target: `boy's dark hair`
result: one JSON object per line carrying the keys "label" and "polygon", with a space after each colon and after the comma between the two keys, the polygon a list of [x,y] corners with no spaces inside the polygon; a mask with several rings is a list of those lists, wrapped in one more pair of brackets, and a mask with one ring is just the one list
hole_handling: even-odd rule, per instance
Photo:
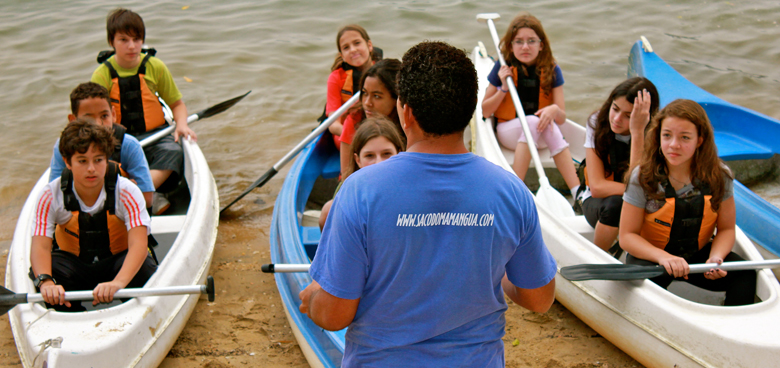
{"label": "boy's dark hair", "polygon": [[134,37],[138,37],[145,41],[145,25],[140,15],[128,9],[118,8],[109,13],[107,20],[107,29],[108,43],[113,47],[114,37],[118,31]]}
{"label": "boy's dark hair", "polygon": [[78,152],[82,154],[87,152],[90,146],[94,144],[94,149],[102,152],[109,158],[113,152],[116,142],[111,131],[107,128],[85,119],[76,119],[68,124],[61,134],[59,145],[59,149],[60,153],[66,162],[70,164],[71,157]]}
{"label": "boy's dark hair", "polygon": [[414,46],[405,53],[402,60],[402,67],[398,75],[398,93],[401,104],[408,104],[412,109],[413,114],[423,131],[430,135],[439,136],[462,132],[470,122],[476,106],[478,87],[477,75],[474,65],[464,51],[443,42],[430,42],[426,41]]}
{"label": "boy's dark hair", "polygon": [[70,94],[71,111],[74,116],[78,116],[78,111],[80,103],[83,100],[91,98],[98,98],[105,99],[110,107],[110,99],[108,90],[99,84],[92,82],[80,83]]}

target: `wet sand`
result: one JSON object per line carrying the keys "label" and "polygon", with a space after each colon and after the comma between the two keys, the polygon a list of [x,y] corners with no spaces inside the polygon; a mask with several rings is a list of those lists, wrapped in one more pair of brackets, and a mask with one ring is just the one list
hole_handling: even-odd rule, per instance
{"label": "wet sand", "polygon": [[[184,330],[160,367],[165,368],[206,367],[309,367],[292,333],[285,315],[273,276],[261,273],[260,266],[270,262],[268,231],[272,216],[272,207],[267,204],[258,205],[250,201],[258,196],[250,194],[237,217],[226,216],[221,219],[215,252],[210,273],[214,276],[217,294],[215,302],[209,304],[204,295],[198,303]],[[508,311],[505,343],[507,367],[583,368],[588,367],[641,367],[641,365],[607,341],[556,302],[548,313],[542,314],[533,313],[511,304]],[[21,366],[6,314],[0,323],[0,367]],[[8,252],[0,257],[0,272],[4,273]]]}

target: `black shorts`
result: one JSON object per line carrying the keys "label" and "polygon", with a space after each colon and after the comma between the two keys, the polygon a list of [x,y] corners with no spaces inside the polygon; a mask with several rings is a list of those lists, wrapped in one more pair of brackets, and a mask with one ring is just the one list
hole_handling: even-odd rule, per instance
{"label": "black shorts", "polygon": [[597,222],[613,227],[619,227],[623,201],[621,195],[615,195],[603,198],[588,197],[582,204],[582,210],[585,217],[589,224],[595,228]]}
{"label": "black shorts", "polygon": [[[63,286],[66,291],[92,290],[100,283],[111,281],[116,277],[124,263],[127,251],[122,252],[94,263],[86,263],[73,254],[56,248],[52,253],[52,275],[58,284]],[[127,287],[132,288],[142,287],[156,271],[157,265],[148,253],[143,264]],[[71,301],[71,307],[46,305],[47,308],[53,308],[58,311],[74,312],[86,310],[81,305],[81,301]]]}
{"label": "black shorts", "polygon": [[[702,288],[713,291],[725,291],[726,295],[725,306],[732,306],[753,304],[756,291],[757,276],[755,271],[751,270],[746,270],[742,271],[729,271],[725,277],[714,280],[706,279],[703,273],[688,274],[688,279],[680,278],[676,279],[667,274],[649,279],[661,287],[666,288],[675,280],[684,281]],[[701,263],[705,263],[709,256],[711,249],[711,242],[685,260],[690,264]],[[655,263],[627,254],[626,264],[655,265]],[[742,261],[744,259],[735,253],[731,252],[725,257],[724,262]]]}
{"label": "black shorts", "polygon": [[[143,148],[150,170],[172,170],[171,176],[161,187],[168,188],[168,190],[157,190],[166,192],[175,188],[181,178],[183,171],[183,150],[180,142],[175,142],[172,134],[168,134],[159,140]],[[166,128],[167,125],[152,131],[138,135],[136,138],[140,141],[147,137],[152,135],[162,129]]]}

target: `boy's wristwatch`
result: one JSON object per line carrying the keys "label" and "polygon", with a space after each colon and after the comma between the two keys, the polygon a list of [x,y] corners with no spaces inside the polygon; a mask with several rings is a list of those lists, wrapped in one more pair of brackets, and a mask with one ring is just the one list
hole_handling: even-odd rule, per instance
{"label": "boy's wristwatch", "polygon": [[56,281],[51,275],[45,274],[39,274],[37,278],[34,281],[34,285],[36,288],[40,288],[40,286],[43,282],[47,280],[52,280],[56,285]]}

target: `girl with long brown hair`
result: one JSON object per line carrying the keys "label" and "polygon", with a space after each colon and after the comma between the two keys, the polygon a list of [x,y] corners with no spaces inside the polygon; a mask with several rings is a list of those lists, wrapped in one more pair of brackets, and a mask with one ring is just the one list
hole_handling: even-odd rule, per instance
{"label": "girl with long brown hair", "polygon": [[625,189],[625,173],[639,162],[643,151],[646,128],[653,116],[657,113],[659,104],[659,95],[655,86],[646,78],[636,77],[625,80],[614,88],[599,110],[593,113],[588,120],[586,127],[586,137],[584,146],[586,150],[586,160],[580,164],[584,173],[579,192],[575,199],[575,210],[580,203],[581,209],[590,225],[595,228],[594,244],[607,251],[617,238],[622,204],[622,195]]}
{"label": "girl with long brown hair", "polygon": [[742,305],[754,303],[756,276],[754,271],[726,271],[716,268],[702,274],[689,274],[689,263],[718,263],[743,259],[731,251],[735,243],[735,225],[736,219],[732,173],[718,157],[711,125],[704,109],[695,101],[678,99],[668,105],[656,115],[648,133],[640,166],[633,170],[625,193],[619,230],[621,247],[629,253],[626,262],[636,264],[660,264],[668,274],[650,280],[665,288],[676,278],[707,289],[726,292],[725,305]]}
{"label": "girl with long brown hair", "polygon": [[[402,133],[396,124],[384,116],[378,116],[363,120],[356,131],[352,143],[352,151],[351,158],[344,172],[341,182],[335,191],[337,193],[348,176],[362,168],[379,163],[405,150],[405,141]],[[323,228],[332,204],[334,200],[330,200],[323,205],[319,221],[320,229]]]}
{"label": "girl with long brown hair", "polygon": [[504,147],[515,150],[513,170],[523,180],[530,164],[531,157],[526,138],[511,98],[506,80],[508,76],[512,76],[533,138],[538,147],[547,148],[573,195],[579,186],[579,182],[569,149],[558,126],[564,124],[566,120],[563,86],[564,82],[562,73],[553,56],[548,38],[539,20],[530,14],[523,12],[514,18],[501,41],[501,51],[507,65],[502,67],[498,60],[488,78],[490,82],[482,104],[484,118],[494,116],[496,120],[497,138]]}

